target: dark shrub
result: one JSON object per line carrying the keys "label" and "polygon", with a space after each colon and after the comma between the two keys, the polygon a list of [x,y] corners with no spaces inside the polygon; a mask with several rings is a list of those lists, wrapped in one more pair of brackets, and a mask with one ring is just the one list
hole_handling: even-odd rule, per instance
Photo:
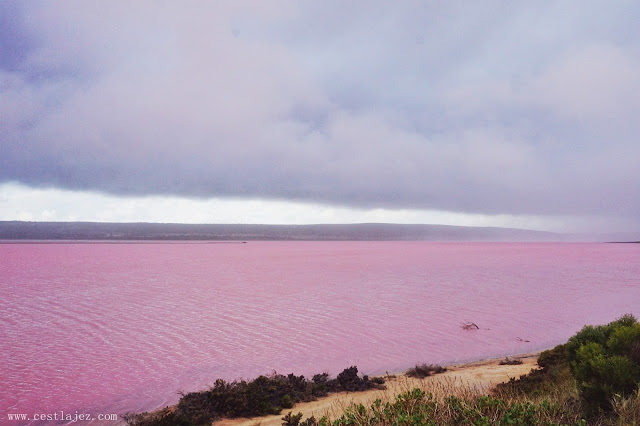
{"label": "dark shrub", "polygon": [[[330,392],[337,392],[345,390],[358,391],[374,388],[383,388],[384,379],[378,378],[371,380],[359,377],[357,367],[349,367],[339,374],[337,379],[330,379],[327,373],[313,375],[313,381],[306,380],[303,376],[274,374],[270,376],[260,376],[252,381],[227,382],[219,378],[209,390],[183,395],[177,406],[153,413],[133,414],[127,415],[126,421],[132,425],[142,426],[175,425],[182,426],[208,424],[221,417],[249,417],[278,414],[284,409],[292,408],[295,403],[313,400]],[[302,421],[295,416],[290,416],[287,421],[296,422],[301,426],[309,426],[317,423],[313,418]]]}
{"label": "dark shrub", "polygon": [[382,384],[384,383],[384,379],[380,377],[379,378],[371,379],[367,376],[359,377],[357,367],[352,366],[339,373],[336,379],[330,380],[327,381],[327,387],[330,392],[334,392],[347,391],[351,392],[356,391],[363,391],[369,389],[382,389],[386,388]]}
{"label": "dark shrub", "polygon": [[293,390],[298,393],[303,394],[310,392],[310,388],[309,387],[310,383],[306,380],[304,376],[296,376],[293,374],[289,374],[287,377],[287,381]]}
{"label": "dark shrub", "polygon": [[326,384],[327,380],[328,382],[329,377],[328,373],[324,373],[320,374],[315,374],[312,379],[313,382],[317,384]]}
{"label": "dark shrub", "polygon": [[343,390],[348,391],[354,391],[363,390],[367,388],[364,382],[358,375],[358,371],[357,367],[353,366],[348,368],[347,368],[337,375],[337,380]]}
{"label": "dark shrub", "polygon": [[374,377],[369,380],[374,384],[378,385],[382,385],[385,383],[385,379],[382,377]]}
{"label": "dark shrub", "polygon": [[421,379],[432,375],[442,373],[446,371],[446,368],[442,367],[438,365],[428,364],[422,364],[418,365],[406,371],[407,376]]}
{"label": "dark shrub", "polygon": [[313,397],[322,397],[328,395],[329,391],[328,383],[329,379],[329,375],[327,373],[318,374],[314,375],[312,380],[313,382],[312,391]]}
{"label": "dark shrub", "polygon": [[522,360],[516,358],[512,358],[506,357],[500,361],[499,364],[500,365],[519,365],[523,364]]}
{"label": "dark shrub", "polygon": [[[316,420],[314,416],[312,416],[307,419],[302,421],[303,414],[301,413],[294,415],[290,412],[282,418],[283,422],[282,421],[282,426],[317,426],[321,423]],[[326,421],[322,423],[322,424],[326,424]]]}
{"label": "dark shrub", "polygon": [[301,420],[304,414],[300,413],[293,415],[291,411],[288,414],[282,417],[283,423],[282,421],[282,426],[299,426]]}
{"label": "dark shrub", "polygon": [[186,413],[190,412],[188,411],[189,395],[193,398],[207,398],[212,416],[240,416],[245,412],[249,411],[248,402],[246,396],[246,392],[248,385],[245,381],[229,383],[219,378],[209,391],[193,393],[183,397],[178,404],[178,409]]}
{"label": "dark shrub", "polygon": [[[334,382],[337,382],[339,389],[336,391],[363,391],[369,389],[386,389],[384,385],[384,378],[381,377],[371,378],[365,375],[361,379],[358,375],[358,371],[357,367],[353,366],[344,370],[339,374]],[[330,389],[336,384],[329,380],[328,384]]]}
{"label": "dark shrub", "polygon": [[264,376],[260,376],[248,384],[246,393],[248,406],[251,407],[249,415],[260,415],[279,414],[282,409],[279,404],[289,388],[283,383],[276,379],[268,378]]}

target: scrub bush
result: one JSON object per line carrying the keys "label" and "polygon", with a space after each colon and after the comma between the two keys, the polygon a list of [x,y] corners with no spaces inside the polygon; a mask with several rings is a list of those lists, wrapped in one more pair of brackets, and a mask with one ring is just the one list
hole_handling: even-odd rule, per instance
{"label": "scrub bush", "polygon": [[[367,376],[359,377],[357,367],[352,366],[339,373],[336,379],[330,379],[327,373],[314,375],[311,381],[302,376],[273,374],[269,376],[260,376],[252,381],[240,381],[228,382],[219,378],[211,388],[205,391],[188,393],[183,396],[175,407],[164,409],[154,413],[131,414],[125,417],[128,424],[140,426],[179,425],[195,425],[208,424],[221,417],[251,417],[278,414],[284,409],[289,409],[299,402],[311,401],[330,392],[353,391],[362,391],[370,389],[384,389],[384,379],[369,380]],[[285,421],[307,425],[295,416],[291,416]]]}
{"label": "scrub bush", "polygon": [[360,378],[358,375],[358,371],[357,367],[354,366],[347,368],[337,375],[337,380],[342,388],[347,391],[356,391],[368,389],[367,388],[368,377]]}
{"label": "scrub bush", "polygon": [[517,358],[512,358],[506,357],[500,361],[499,364],[500,365],[519,365],[523,364],[522,360],[521,360]]}
{"label": "scrub bush", "polygon": [[290,412],[282,418],[282,426],[329,426],[327,419],[324,417],[318,421],[313,415],[307,419],[302,421],[303,414],[301,413],[294,415]]}
{"label": "scrub bush", "polygon": [[569,339],[565,346],[571,372],[577,381],[578,389],[585,403],[588,412],[592,414],[598,411],[612,411],[614,398],[624,398],[632,395],[640,383],[640,325],[632,315],[628,314],[606,325],[598,326],[586,326],[574,336]]}
{"label": "scrub bush", "polygon": [[407,376],[421,379],[432,375],[441,373],[446,372],[446,368],[439,366],[441,365],[425,364],[419,364],[421,365],[416,364],[415,367],[409,369],[406,373]]}

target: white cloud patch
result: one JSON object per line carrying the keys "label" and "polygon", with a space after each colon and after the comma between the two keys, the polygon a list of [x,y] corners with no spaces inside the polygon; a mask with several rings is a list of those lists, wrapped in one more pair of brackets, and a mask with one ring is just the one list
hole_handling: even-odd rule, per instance
{"label": "white cloud patch", "polygon": [[379,223],[438,224],[465,226],[491,226],[567,232],[609,232],[634,229],[627,223],[614,223],[610,218],[512,215],[492,215],[470,214],[431,210],[405,209],[367,209],[349,208],[310,203],[253,199],[211,199],[203,200],[173,197],[148,196],[144,197],[121,197],[90,192],[82,192],[54,189],[36,189],[13,183],[0,185],[0,220],[47,221],[144,222],[175,223],[210,223],[299,224]]}

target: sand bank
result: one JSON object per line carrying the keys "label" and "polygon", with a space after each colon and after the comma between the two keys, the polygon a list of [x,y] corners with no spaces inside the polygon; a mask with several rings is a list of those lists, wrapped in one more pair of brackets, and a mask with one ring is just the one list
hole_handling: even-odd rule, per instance
{"label": "sand bank", "polygon": [[422,379],[411,378],[401,373],[391,377],[385,377],[386,390],[375,390],[351,393],[346,392],[336,393],[312,402],[296,404],[291,410],[283,410],[282,415],[276,415],[252,418],[224,419],[213,424],[220,426],[281,425],[283,415],[291,411],[295,413],[302,412],[305,418],[312,416],[319,418],[325,415],[336,418],[350,403],[361,403],[368,405],[379,397],[383,401],[391,399],[399,393],[418,387],[436,394],[440,392],[449,392],[454,389],[467,392],[487,393],[489,389],[497,384],[527,373],[534,368],[538,368],[537,364],[538,352],[511,358],[521,359],[523,363],[518,365],[499,365],[500,359],[494,359],[474,362],[468,364],[447,366],[447,372]]}

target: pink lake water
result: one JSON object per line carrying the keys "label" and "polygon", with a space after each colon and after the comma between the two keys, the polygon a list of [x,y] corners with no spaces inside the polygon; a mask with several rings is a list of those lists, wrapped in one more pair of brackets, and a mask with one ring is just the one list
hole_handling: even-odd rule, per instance
{"label": "pink lake water", "polygon": [[[610,322],[624,313],[640,314],[640,244],[378,242],[250,242],[246,244],[197,243],[103,244],[0,244],[0,420],[6,420],[6,413],[41,413],[64,412],[119,413],[148,410],[178,401],[178,391],[199,391],[219,379],[252,378],[271,371],[309,375],[325,371],[334,375],[352,364],[368,375],[403,370],[418,362],[448,364],[546,349],[564,341],[584,325]],[[467,332],[459,326],[465,321],[475,322],[481,329]]]}

